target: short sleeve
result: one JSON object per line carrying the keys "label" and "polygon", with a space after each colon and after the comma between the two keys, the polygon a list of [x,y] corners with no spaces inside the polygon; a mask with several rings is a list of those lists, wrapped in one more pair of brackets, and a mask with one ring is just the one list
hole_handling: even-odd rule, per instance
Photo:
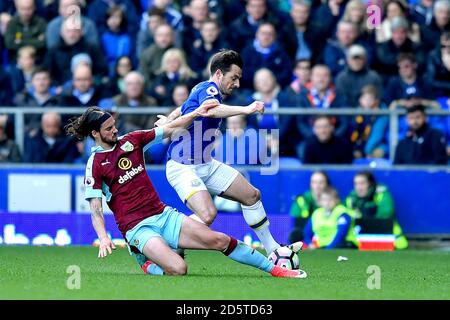
{"label": "short sleeve", "polygon": [[154,128],[156,129],[144,130],[139,130],[131,132],[124,136],[124,140],[129,141],[132,143],[136,143],[144,148],[147,148],[147,145],[155,143],[161,142],[162,138],[162,129],[160,128]]}
{"label": "short sleeve", "polygon": [[99,169],[94,160],[95,158],[95,154],[96,153],[92,154],[87,163],[86,168],[84,183],[85,187],[85,199],[98,198],[102,198],[102,183],[101,174]]}
{"label": "short sleeve", "polygon": [[198,96],[199,106],[203,104],[206,101],[212,99],[216,99],[220,101],[219,95],[219,91],[215,84],[208,84],[210,85],[206,86],[200,90],[199,91]]}

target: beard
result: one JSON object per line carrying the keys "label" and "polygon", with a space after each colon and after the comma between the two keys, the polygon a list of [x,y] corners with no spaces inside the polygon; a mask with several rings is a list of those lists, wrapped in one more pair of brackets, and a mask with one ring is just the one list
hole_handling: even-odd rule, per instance
{"label": "beard", "polygon": [[103,144],[104,143],[112,147],[116,144],[118,140],[117,138],[117,134],[118,133],[114,134],[112,138],[110,139],[101,134],[100,133],[100,137]]}

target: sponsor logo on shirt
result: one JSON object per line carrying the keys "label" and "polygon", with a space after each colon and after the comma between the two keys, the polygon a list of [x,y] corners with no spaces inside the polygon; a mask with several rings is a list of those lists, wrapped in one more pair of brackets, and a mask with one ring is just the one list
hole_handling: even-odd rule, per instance
{"label": "sponsor logo on shirt", "polygon": [[132,164],[131,160],[130,160],[127,158],[121,158],[118,163],[118,167],[123,170],[127,170],[131,168]]}
{"label": "sponsor logo on shirt", "polygon": [[137,167],[133,168],[125,173],[124,175],[120,176],[118,181],[120,185],[130,180],[135,176],[145,170],[142,164],[141,164]]}

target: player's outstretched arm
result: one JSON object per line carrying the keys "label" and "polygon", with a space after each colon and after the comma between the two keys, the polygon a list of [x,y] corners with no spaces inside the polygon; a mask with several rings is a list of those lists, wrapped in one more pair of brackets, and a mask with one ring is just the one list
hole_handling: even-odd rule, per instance
{"label": "player's outstretched arm", "polygon": [[187,128],[196,118],[202,116],[209,117],[211,116],[207,114],[209,110],[216,108],[220,103],[216,100],[208,100],[207,102],[203,103],[200,107],[189,113],[179,117],[174,120],[163,125],[158,127],[163,128],[163,138],[170,137],[178,131]]}
{"label": "player's outstretched arm", "polygon": [[171,122],[181,116],[181,107],[179,107],[174,110],[167,116],[162,115],[158,115],[158,120],[154,123],[155,127],[160,127]]}
{"label": "player's outstretched arm", "polygon": [[[221,118],[225,118],[237,115],[245,115],[245,116],[257,113],[264,114],[264,103],[260,101],[255,101],[247,106],[231,106],[222,104],[217,108],[206,109],[208,111],[200,110],[199,114],[204,117]],[[206,103],[213,100],[208,100],[204,102]],[[217,101],[216,99],[212,101]]]}
{"label": "player's outstretched arm", "polygon": [[101,258],[105,257],[109,254],[112,254],[112,250],[116,248],[114,244],[111,240],[107,234],[105,224],[102,207],[102,202],[101,198],[90,198],[91,217],[93,226],[97,234],[100,241],[99,252],[98,257]]}

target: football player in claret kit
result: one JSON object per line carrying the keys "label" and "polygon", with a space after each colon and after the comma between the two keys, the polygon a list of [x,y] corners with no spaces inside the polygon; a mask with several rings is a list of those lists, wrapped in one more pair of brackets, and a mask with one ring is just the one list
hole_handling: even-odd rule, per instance
{"label": "football player in claret kit", "polygon": [[[211,194],[220,196],[240,203],[245,221],[256,233],[268,255],[281,246],[273,238],[269,228],[269,221],[262,203],[259,190],[253,186],[235,169],[213,158],[210,134],[219,128],[222,119],[236,115],[249,115],[259,113],[264,114],[264,102],[256,101],[246,107],[240,106],[231,106],[222,104],[223,95],[231,95],[234,89],[239,88],[242,75],[243,62],[239,53],[232,50],[221,50],[210,59],[210,80],[199,83],[194,87],[185,103],[166,117],[161,115],[159,120],[154,124],[157,126],[169,123],[182,115],[187,115],[206,104],[216,104],[217,107],[208,109],[208,117],[201,117],[197,119],[187,129],[190,133],[188,138],[174,139],[169,147],[166,173],[168,181],[176,191],[182,201],[195,213],[192,218],[211,226],[217,214],[217,210],[212,200]],[[301,249],[302,242],[291,245]],[[256,142],[250,140],[250,144]]]}
{"label": "football player in claret kit", "polygon": [[85,184],[86,188],[86,197],[90,202],[93,226],[100,240],[98,257],[102,258],[112,253],[115,246],[106,232],[102,206],[102,195],[105,196],[119,229],[126,240],[130,251],[137,259],[145,273],[157,275],[183,275],[187,273],[186,263],[174,250],[179,248],[194,249],[207,249],[220,251],[235,261],[258,268],[276,277],[305,278],[307,274],[301,270],[291,270],[276,266],[263,255],[241,242],[222,233],[213,231],[205,225],[182,214],[175,209],[162,203],[145,169],[144,152],[149,146],[171,136],[176,131],[186,127],[197,117],[206,116],[208,109],[216,106],[211,103],[156,129],[135,131],[118,138],[114,117],[96,107],[90,107],[79,117],[71,121],[66,127],[67,133],[82,139],[91,136],[95,141],[95,146],[86,166]]}

